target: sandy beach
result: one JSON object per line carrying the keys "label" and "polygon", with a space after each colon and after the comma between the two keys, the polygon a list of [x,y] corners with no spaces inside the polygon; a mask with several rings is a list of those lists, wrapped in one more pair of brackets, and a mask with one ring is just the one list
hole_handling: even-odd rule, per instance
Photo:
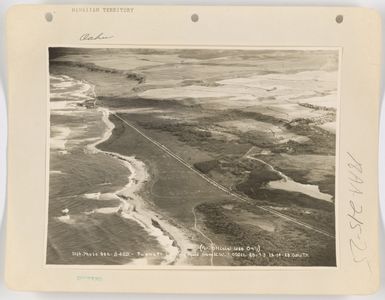
{"label": "sandy beach", "polygon": [[100,208],[95,210],[96,213],[114,213],[118,214],[124,218],[130,219],[136,222],[152,236],[156,239],[163,248],[166,254],[164,258],[163,264],[183,264],[187,257],[188,249],[196,249],[197,245],[192,244],[181,229],[168,223],[166,219],[150,209],[150,207],[141,196],[140,193],[145,183],[151,180],[150,176],[144,163],[134,157],[125,156],[117,153],[105,151],[98,149],[98,145],[108,140],[111,136],[115,126],[109,119],[111,112],[107,108],[98,107],[97,111],[102,113],[102,119],[106,128],[101,139],[91,144],[87,145],[86,149],[92,153],[100,152],[110,156],[117,160],[129,170],[128,183],[121,189],[114,193],[102,194],[87,194],[86,198],[100,200],[120,199],[121,204],[115,208]]}
{"label": "sandy beach", "polygon": [[[51,130],[49,254],[50,262],[117,265],[246,266],[335,266],[335,135],[337,98],[338,53],[333,51],[225,50],[98,49],[56,48],[50,52],[51,96]],[[274,253],[274,259],[253,253],[238,253],[243,248],[259,249],[265,253]],[[59,213],[68,208],[70,221]],[[299,254],[292,259],[288,252]],[[85,250],[85,255],[75,256]]]}

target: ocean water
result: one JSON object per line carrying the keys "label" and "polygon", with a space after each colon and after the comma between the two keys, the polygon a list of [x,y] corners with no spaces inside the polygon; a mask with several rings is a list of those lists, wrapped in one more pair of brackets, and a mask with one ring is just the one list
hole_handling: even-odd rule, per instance
{"label": "ocean water", "polygon": [[149,225],[149,217],[145,220],[136,213],[133,205],[127,202],[128,196],[137,199],[140,186],[132,186],[139,182],[132,176],[137,176],[138,170],[145,174],[145,167],[133,157],[122,157],[117,154],[103,152],[96,148],[98,144],[108,139],[114,126],[108,119],[108,111],[94,106],[96,97],[93,86],[86,82],[63,76],[50,76],[50,160],[49,193],[46,264],[69,264],[74,265],[93,264],[97,265],[144,264],[160,264],[171,260],[170,256],[175,249],[165,248],[171,242]]}
{"label": "ocean water", "polygon": [[[150,211],[145,207],[146,199],[141,199],[139,192],[143,182],[151,182],[145,164],[136,158],[122,155],[133,150],[124,151],[124,143],[130,136],[121,139],[117,138],[110,146],[106,142],[99,150],[98,145],[108,140],[113,131],[114,125],[109,118],[114,109],[126,114],[124,118],[130,123],[130,114],[141,111],[154,113],[154,117],[168,117],[163,110],[149,107],[119,107],[123,102],[110,106],[109,110],[98,103],[94,86],[85,81],[58,74],[62,72],[82,79],[83,68],[72,68],[64,64],[52,65],[52,70],[55,74],[50,77],[50,106],[51,110],[50,143],[50,166],[47,259],[47,264],[116,265],[126,264],[147,265],[178,263],[185,264],[180,257],[192,250],[196,252],[198,241],[208,242],[195,228],[185,228],[174,219],[171,225],[163,226],[167,216],[161,216],[162,210],[156,213]],[[131,70],[145,75],[148,89],[128,80],[126,85],[108,72],[88,72],[84,78],[97,83],[97,90],[101,90],[105,99],[133,95],[154,100],[172,99],[202,104],[205,109],[245,109],[276,118],[282,118],[288,121],[299,117],[320,118],[326,112],[297,104],[303,96],[303,102],[333,108],[336,102],[335,81],[337,77],[335,54],[319,55],[300,53],[258,53],[220,57],[220,60],[201,57],[202,53],[164,53],[160,54],[138,53],[125,49],[118,50],[84,49],[84,55],[67,55],[57,58],[63,62],[82,62],[116,70]],[[245,156],[268,165],[281,179],[271,181],[263,188],[302,195],[334,203],[334,194],[326,194],[318,185],[299,182],[280,171],[263,159],[261,152]],[[237,129],[247,132],[253,124],[258,131],[272,132],[279,142],[285,143],[290,139],[300,143],[309,140],[304,136],[296,135],[266,122],[251,123],[244,119],[235,123]],[[211,262],[194,258],[185,259],[189,265],[207,265]],[[186,219],[203,222],[188,210]],[[233,130],[233,123],[221,122],[225,129]],[[268,231],[272,229],[259,222],[258,227]],[[333,118],[327,123],[332,129],[336,126]],[[208,234],[209,238],[218,237],[209,229]],[[123,152],[117,153],[100,150],[106,150]],[[154,226],[153,220],[162,227]],[[141,254],[150,254],[145,259]],[[161,222],[155,218],[160,214]],[[181,203],[189,201],[182,198]],[[286,66],[282,70],[283,60]],[[245,212],[245,216],[253,217]]]}

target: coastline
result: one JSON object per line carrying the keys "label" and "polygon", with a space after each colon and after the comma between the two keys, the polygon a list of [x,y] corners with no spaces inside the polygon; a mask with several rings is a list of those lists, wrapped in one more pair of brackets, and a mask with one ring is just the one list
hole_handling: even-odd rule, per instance
{"label": "coastline", "polygon": [[[193,93],[194,99],[183,97],[169,97],[163,101],[157,96],[164,86],[170,85],[171,90],[194,86],[210,86],[223,78],[217,67],[223,68],[222,63],[215,62],[208,79],[205,71],[191,74],[192,80],[181,81],[177,84],[166,82],[167,78],[157,78],[164,73],[156,67],[145,69],[146,81],[140,86],[138,81],[112,70],[118,60],[107,55],[104,64],[110,69],[89,68],[80,63],[53,64],[50,70],[55,74],[68,74],[72,77],[93,85],[98,95],[80,105],[84,109],[89,109],[95,135],[93,140],[83,138],[81,151],[97,151],[95,166],[98,159],[107,161],[105,165],[114,176],[114,181],[102,175],[105,171],[94,173],[102,184],[109,184],[118,181],[113,188],[90,185],[88,202],[90,207],[100,212],[91,218],[116,219],[120,226],[105,226],[111,231],[104,239],[121,234],[116,244],[123,248],[139,246],[135,241],[141,239],[152,240],[148,245],[144,240],[137,251],[148,252],[154,248],[159,254],[156,262],[139,254],[135,261],[128,260],[122,264],[157,265],[169,262],[177,264],[184,258],[183,247],[186,253],[186,265],[209,265],[207,252],[200,255],[198,246],[210,244],[223,245],[247,245],[260,244],[264,251],[283,253],[289,249],[298,250],[306,246],[309,256],[298,261],[287,258],[267,259],[257,257],[248,259],[216,256],[215,265],[333,265],[334,201],[324,201],[333,196],[333,136],[316,127],[322,122],[333,120],[333,113],[315,106],[300,105],[298,112],[293,110],[297,101],[294,97],[288,106],[279,99],[267,98],[257,92],[261,101],[250,111],[246,111],[242,102],[233,109],[226,106],[226,99],[219,98],[209,99]],[[288,91],[297,95],[296,86],[280,78],[282,71],[279,67],[266,84],[268,89],[266,93],[280,96],[281,86],[272,89],[276,84],[274,80],[281,80]],[[220,184],[231,188],[248,198],[250,203],[243,203],[197,174],[196,169]],[[266,155],[262,159],[274,169],[243,158],[244,153],[251,149],[254,159]],[[231,70],[242,76],[242,82],[231,83],[231,88],[236,88],[250,78],[236,66],[230,66]],[[328,85],[312,82],[308,87],[310,97],[316,96],[313,90],[317,88],[328,91]],[[319,236],[313,232],[317,227],[331,234],[330,238]],[[143,89],[154,92],[153,99],[141,99]],[[277,211],[274,215],[258,208],[265,206]],[[75,62],[86,57],[81,53],[76,57],[67,58]],[[282,114],[306,119],[282,119]],[[247,132],[240,130],[244,124],[252,125]],[[131,235],[141,231],[141,238],[131,239]],[[131,223],[135,230],[131,231],[124,223]],[[257,77],[252,77],[252,83],[262,81]],[[214,105],[223,102],[225,110]],[[152,61],[152,54],[145,53],[145,57]],[[277,105],[282,108],[282,112],[271,108]],[[194,98],[202,98],[202,107]],[[155,235],[163,239],[163,248]],[[299,222],[303,222],[310,226],[298,226]],[[167,155],[165,149],[176,155]],[[204,60],[198,56],[197,64]],[[140,182],[135,178],[144,175]],[[186,249],[188,244],[193,244],[191,249]],[[311,142],[320,139],[318,144]],[[298,136],[306,139],[297,140]]]}
{"label": "coastline", "polygon": [[[162,264],[177,264],[182,263],[187,257],[187,252],[195,247],[184,234],[182,230],[171,224],[165,220],[158,218],[159,214],[151,210],[140,195],[140,191],[142,190],[144,183],[150,180],[145,164],[133,156],[125,156],[121,154],[113,152],[100,150],[98,146],[109,139],[115,126],[109,119],[111,112],[106,108],[98,107],[98,111],[103,112],[102,120],[106,127],[103,137],[99,140],[92,144],[87,145],[87,151],[93,153],[100,152],[115,158],[129,170],[128,183],[121,189],[106,196],[120,199],[121,204],[118,207],[105,209],[103,208],[95,210],[95,212],[102,213],[116,213],[127,219],[130,219],[138,223],[149,235],[153,236],[167,253],[164,257]],[[98,199],[104,195],[95,195]]]}

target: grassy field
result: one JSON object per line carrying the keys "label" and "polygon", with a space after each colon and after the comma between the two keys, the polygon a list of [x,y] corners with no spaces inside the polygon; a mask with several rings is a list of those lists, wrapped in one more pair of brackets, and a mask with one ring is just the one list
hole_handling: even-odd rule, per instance
{"label": "grassy field", "polygon": [[[261,210],[253,206],[233,201],[219,204],[215,203],[206,203],[198,206],[198,210],[204,217],[207,228],[214,233],[222,236],[226,239],[228,244],[247,246],[261,245],[261,253],[265,253],[265,256],[246,257],[235,258],[235,265],[282,266],[292,265],[305,266],[331,266],[335,265],[335,245],[333,239],[313,232],[301,227],[285,221]],[[298,257],[293,258],[296,254]]]}
{"label": "grassy field", "polygon": [[[116,127],[110,140],[101,145],[101,149],[118,152],[125,155],[134,155],[149,166],[153,178],[144,191],[144,197],[151,200],[161,215],[166,216],[189,231],[190,237],[198,243],[207,244],[207,241],[194,231],[193,226],[194,221],[192,210],[196,208],[203,221],[199,226],[204,226],[207,235],[218,244],[240,245],[245,246],[259,244],[266,253],[297,253],[299,248],[310,256],[296,258],[295,265],[319,265],[334,264],[334,240],[289,222],[265,212],[252,205],[241,203],[208,183],[174,159],[170,157],[129,127],[124,125],[119,119],[112,117]],[[266,200],[254,200],[257,205],[273,205],[288,208],[285,213],[320,228],[333,232],[334,228],[333,209],[332,204],[312,199],[303,200],[303,196],[295,195],[284,202],[275,202],[274,199],[286,199],[288,192],[278,195],[269,195]],[[237,265],[241,260],[244,265],[289,265],[293,263],[293,259],[289,257],[269,258],[251,257],[246,260],[240,258],[230,261]],[[266,230],[258,224],[262,218],[271,223],[272,230]],[[140,128],[147,134],[155,138],[151,130]],[[234,206],[231,211],[222,207],[228,203]],[[130,115],[120,114],[120,116],[132,122]],[[230,262],[221,258],[220,260],[225,265]],[[161,136],[157,135],[158,142]],[[167,147],[171,146],[168,140]]]}
{"label": "grassy field", "polygon": [[[171,53],[163,60],[171,60],[164,63],[159,63],[162,54],[157,52],[129,54],[121,52],[121,56],[127,58],[127,63],[134,67],[128,70],[108,62],[108,58],[104,52],[97,59],[73,54],[51,65],[50,73],[68,75],[94,84],[97,97],[96,105],[106,107],[153,139],[170,149],[195,169],[229,189],[248,198],[248,202],[241,202],[217,188],[159,148],[114,116],[109,117],[115,126],[111,138],[99,146],[102,150],[116,152],[127,156],[133,155],[146,164],[151,176],[142,192],[143,196],[160,216],[184,230],[194,243],[207,245],[208,241],[195,227],[197,221],[198,228],[217,245],[249,246],[259,245],[262,252],[272,256],[238,257],[215,257],[215,265],[277,265],[330,266],[335,265],[335,240],[261,210],[258,206],[268,207],[334,235],[335,225],[334,199],[335,195],[335,133],[324,125],[335,122],[336,112],[330,101],[334,94],[333,67],[325,67],[320,71],[302,69],[298,60],[291,61],[293,73],[279,74],[279,62],[256,67],[247,55],[241,61],[233,60],[234,64],[219,60],[220,54],[202,58],[200,53]],[[297,192],[267,188],[268,182],[281,179],[280,175],[264,164],[249,158],[249,156],[262,160],[299,183],[317,185],[320,191],[333,196],[333,202],[328,202]],[[207,259],[203,259],[198,263],[207,264]],[[173,59],[179,61],[181,65],[172,63]],[[279,79],[285,86],[275,84]],[[244,95],[243,99],[234,99],[240,95]],[[302,90],[306,84],[309,90]],[[234,95],[226,91],[234,90]]]}

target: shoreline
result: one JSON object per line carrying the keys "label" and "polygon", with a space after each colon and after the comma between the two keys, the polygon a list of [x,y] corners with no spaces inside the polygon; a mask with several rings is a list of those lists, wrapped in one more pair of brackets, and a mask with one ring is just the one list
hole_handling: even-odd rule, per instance
{"label": "shoreline", "polygon": [[[91,84],[89,91],[83,93],[91,98],[76,97],[77,108],[62,112],[69,116],[57,121],[77,128],[85,124],[91,125],[79,139],[81,145],[74,157],[75,175],[84,176],[80,156],[91,160],[84,170],[92,172],[84,181],[90,184],[78,194],[85,200],[84,206],[91,214],[96,212],[87,223],[97,219],[118,222],[102,225],[101,242],[96,248],[108,247],[110,238],[115,240],[111,244],[139,251],[124,261],[118,260],[118,264],[137,265],[157,265],[171,263],[193,266],[208,266],[207,249],[203,254],[200,245],[238,245],[261,244],[262,249],[277,252],[306,248],[312,258],[297,261],[286,258],[215,258],[215,265],[257,266],[262,265],[321,266],[335,264],[335,136],[318,127],[325,122],[332,122],[336,116],[332,109],[322,106],[336,88],[334,79],[330,81],[332,69],[322,70],[318,66],[334,61],[330,53],[321,59],[312,55],[305,58],[308,68],[301,64],[303,55],[288,55],[282,53],[243,55],[231,64],[226,64],[226,52],[203,56],[195,51],[183,53],[156,50],[139,54],[130,49],[104,50],[93,53],[86,51],[63,51],[64,62],[57,64],[50,60],[50,73],[66,81],[76,82],[80,88],[70,86],[78,94],[82,84]],[[114,69],[134,71],[137,65],[146,77],[142,85],[134,78]],[[227,94],[243,98],[236,103],[218,94],[218,82],[225,85]],[[255,159],[263,159],[265,165],[243,159],[246,151]],[[140,252],[150,252],[154,249],[158,252],[157,257],[142,256]],[[255,58],[266,60],[270,63],[259,67]],[[79,117],[72,124],[73,112],[82,111]],[[51,97],[52,107],[61,104],[55,97]],[[64,188],[60,178],[56,177],[57,186]],[[191,64],[186,65],[186,57],[192,56]],[[55,88],[53,95],[66,91]],[[162,244],[147,232],[157,235]],[[331,235],[327,237],[317,235],[322,232]],[[101,68],[85,63],[102,64]],[[282,68],[281,59],[288,62]],[[202,62],[208,70],[200,68]],[[142,98],[143,93],[152,96]],[[92,135],[93,139],[84,139]]]}
{"label": "shoreline", "polygon": [[[119,153],[101,150],[97,146],[108,140],[111,136],[115,125],[108,119],[111,114],[110,109],[99,107],[96,110],[103,113],[102,120],[106,127],[103,137],[95,143],[87,145],[87,150],[91,153],[103,153],[112,157],[118,160],[129,170],[128,183],[121,189],[109,194],[120,200],[121,204],[117,207],[106,209],[98,209],[94,212],[105,213],[116,213],[125,218],[137,222],[149,235],[154,236],[166,253],[161,264],[177,264],[182,263],[187,257],[188,250],[196,247],[185,235],[182,230],[171,224],[165,220],[157,217],[158,214],[151,210],[139,194],[142,189],[145,182],[149,180],[149,176],[145,164],[133,156],[126,156]],[[136,259],[131,263],[137,264]],[[104,196],[99,193],[98,197]]]}

